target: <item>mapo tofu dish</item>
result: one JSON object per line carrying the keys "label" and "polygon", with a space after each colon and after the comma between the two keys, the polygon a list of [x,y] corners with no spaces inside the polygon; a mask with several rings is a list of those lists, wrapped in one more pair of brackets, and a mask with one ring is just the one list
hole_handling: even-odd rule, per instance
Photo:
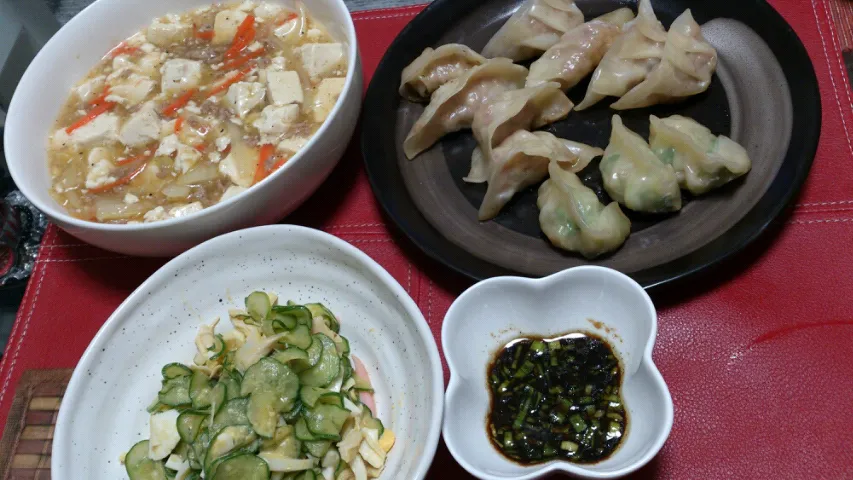
{"label": "mapo tofu dish", "polygon": [[109,223],[140,223],[184,216],[240,194],[284,165],[316,132],[329,115],[343,89],[347,72],[347,46],[335,38],[300,5],[294,11],[277,4],[246,1],[239,4],[217,4],[155,19],[149,26],[115,46],[71,92],[60,112],[48,146],[49,169],[52,179],[52,196],[74,216],[86,220]]}

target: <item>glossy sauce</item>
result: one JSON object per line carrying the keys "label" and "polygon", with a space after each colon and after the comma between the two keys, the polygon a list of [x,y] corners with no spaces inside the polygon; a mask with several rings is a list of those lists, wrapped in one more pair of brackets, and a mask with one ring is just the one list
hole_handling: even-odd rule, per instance
{"label": "glossy sauce", "polygon": [[488,371],[491,397],[491,408],[488,418],[488,431],[492,443],[505,457],[522,464],[534,464],[558,459],[578,463],[593,463],[605,459],[617,449],[627,429],[627,416],[620,392],[622,375],[621,366],[610,345],[601,338],[585,332],[574,332],[552,339],[525,337],[514,340],[498,352]]}

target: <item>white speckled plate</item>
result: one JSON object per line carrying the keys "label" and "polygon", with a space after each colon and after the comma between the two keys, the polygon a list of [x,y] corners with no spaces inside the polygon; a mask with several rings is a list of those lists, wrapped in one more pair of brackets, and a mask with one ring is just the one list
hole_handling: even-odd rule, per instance
{"label": "white speckled plate", "polygon": [[[193,341],[199,325],[220,317],[227,319],[227,308],[242,306],[245,296],[253,290],[266,290],[300,303],[321,301],[340,317],[342,334],[350,340],[353,352],[365,363],[374,386],[379,418],[398,435],[382,479],[423,479],[434,456],[440,432],[443,407],[443,373],[435,341],[420,310],[404,290],[384,269],[352,245],[328,234],[299,226],[274,225],[235,232],[210,240],[172,260],[143,283],[109,318],[87,349],[72,376],[59,413],[53,446],[51,475],[54,480],[114,480],[128,478],[118,458],[136,442],[148,437],[148,415],[145,410],[159,390],[161,366],[172,361],[190,362],[194,353]],[[226,331],[231,325],[221,325],[219,331]]]}

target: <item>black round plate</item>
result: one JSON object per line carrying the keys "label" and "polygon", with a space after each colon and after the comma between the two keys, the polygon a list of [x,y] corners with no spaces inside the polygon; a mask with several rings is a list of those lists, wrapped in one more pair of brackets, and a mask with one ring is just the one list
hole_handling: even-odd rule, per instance
{"label": "black round plate", "polygon": [[[726,259],[756,239],[793,199],[807,176],[816,151],[820,131],[821,107],[816,75],[804,46],[784,19],[763,0],[651,0],[657,14],[666,27],[688,7],[720,54],[720,67],[708,92],[678,105],[622,112],[627,125],[645,137],[648,132],[648,114],[663,116],[677,113],[695,118],[719,134],[726,134],[745,145],[752,155],[773,157],[770,167],[757,166],[746,180],[722,189],[722,193],[691,200],[682,217],[698,211],[706,215],[723,214],[729,216],[719,231],[684,251],[642,268],[619,268],[633,263],[617,254],[590,263],[570,254],[557,258],[560,268],[587,263],[610,266],[624,271],[648,289],[685,277]],[[476,280],[501,275],[538,275],[502,265],[454,241],[437,229],[436,212],[421,213],[429,208],[422,194],[413,195],[409,189],[418,188],[400,157],[399,143],[421,108],[409,104],[397,94],[402,69],[426,48],[452,42],[464,43],[478,51],[523,0],[436,0],[412,21],[392,43],[375,72],[366,97],[362,128],[362,149],[370,182],[379,202],[404,233],[427,254],[455,270]],[[452,189],[457,207],[475,212],[484,192],[483,186],[461,183],[475,142],[468,131],[449,135],[433,149],[432,168],[442,188]],[[610,101],[606,100],[586,112],[573,112],[567,120],[546,128],[560,136],[605,148],[609,134]],[[525,235],[547,244],[536,228],[535,188],[520,193],[498,218],[485,228],[497,228],[507,235]],[[625,5],[636,9],[636,2],[613,0],[576,0],[587,19]],[[649,230],[678,231],[668,219],[632,217],[635,233],[659,223],[670,225]],[[582,171],[581,178],[595,189],[597,168]],[[586,90],[585,82],[568,93],[578,103]],[[728,201],[728,211],[717,207]],[[666,235],[653,241],[667,242]],[[635,256],[635,248],[624,250]],[[706,221],[700,217],[694,224]]]}

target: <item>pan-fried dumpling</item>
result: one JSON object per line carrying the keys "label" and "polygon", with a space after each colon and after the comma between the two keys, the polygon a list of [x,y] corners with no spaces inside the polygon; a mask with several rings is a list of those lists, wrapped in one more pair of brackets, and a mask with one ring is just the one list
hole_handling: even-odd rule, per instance
{"label": "pan-fried dumpling", "polygon": [[438,88],[419,119],[414,124],[403,144],[405,155],[411,159],[434,144],[445,134],[470,127],[477,109],[501,93],[510,90],[521,88],[528,72],[526,68],[513,64],[509,59],[501,58],[490,60],[479,66],[472,69],[464,75]]}
{"label": "pan-fried dumpling", "polygon": [[668,33],[657,19],[649,0],[640,0],[637,18],[624,27],[625,32],[616,40],[604,56],[593,75],[584,100],[576,109],[581,110],[588,108],[607,96],[621,97],[646,78],[651,70],[660,63]]}
{"label": "pan-fried dumpling", "polygon": [[629,8],[622,8],[578,26],[568,32],[531,65],[529,75],[526,82],[526,87],[554,81],[559,82],[564,90],[569,90],[595,69],[616,38],[620,35],[622,26],[635,17]]}
{"label": "pan-fried dumpling", "polygon": [[653,68],[645,80],[633,88],[610,107],[619,110],[638,108],[664,103],[675,102],[706,91],[710,85],[712,77],[717,65],[717,52],[702,35],[700,27],[688,9],[674,21],[668,33],[661,62]]}
{"label": "pan-fried dumpling", "polygon": [[593,258],[617,249],[623,244],[630,233],[630,221],[621,210],[617,203],[613,202],[606,206],[601,203],[594,192],[583,184],[576,174],[563,168],[556,162],[550,162],[548,169],[550,178],[543,183],[539,190],[537,204],[540,211],[539,221],[541,228],[553,245],[568,251],[577,252],[588,258]]}
{"label": "pan-fried dumpling", "polygon": [[517,192],[544,179],[547,175],[548,163],[553,160],[560,163],[562,167],[577,173],[587,166],[594,157],[602,155],[604,150],[583,144],[559,138],[548,132],[531,132],[520,130],[511,135],[493,151],[492,157],[488,162],[482,161],[472,170],[472,174],[488,182],[488,188],[477,217],[482,221],[494,218]]}
{"label": "pan-fried dumpling", "polygon": [[482,51],[483,55],[490,58],[499,57],[505,57],[517,61],[523,61],[534,57],[558,42],[562,35],[576,26],[584,22],[583,14],[575,4],[573,0],[526,0],[490,40]]}
{"label": "pan-fried dumpling", "polygon": [[651,129],[650,142],[652,150],[665,163],[672,165],[676,173],[680,186],[695,195],[703,194],[747,173],[751,167],[751,162],[746,151],[742,146],[725,136],[716,136],[708,129],[694,120],[677,115],[662,119],[651,115]]}
{"label": "pan-fried dumpling", "polygon": [[487,161],[494,147],[501,143],[514,131],[535,129],[554,122],[566,117],[574,105],[561,90],[558,83],[552,82],[533,87],[504,92],[475,112],[472,128],[474,136],[480,147],[481,152]]}
{"label": "pan-fried dumpling", "polygon": [[400,95],[414,102],[421,102],[428,101],[432,93],[442,85],[462,75],[471,69],[486,62],[486,58],[464,45],[458,44],[445,44],[436,49],[428,48],[408,66],[403,71],[401,77]]}
{"label": "pan-fried dumpling", "polygon": [[606,149],[600,164],[604,187],[612,199],[634,211],[653,213],[662,213],[680,210],[682,203],[676,174],[672,166],[664,163],[656,156],[644,139],[634,132],[626,128],[618,115],[614,115],[612,121],[612,131],[609,145]]}

